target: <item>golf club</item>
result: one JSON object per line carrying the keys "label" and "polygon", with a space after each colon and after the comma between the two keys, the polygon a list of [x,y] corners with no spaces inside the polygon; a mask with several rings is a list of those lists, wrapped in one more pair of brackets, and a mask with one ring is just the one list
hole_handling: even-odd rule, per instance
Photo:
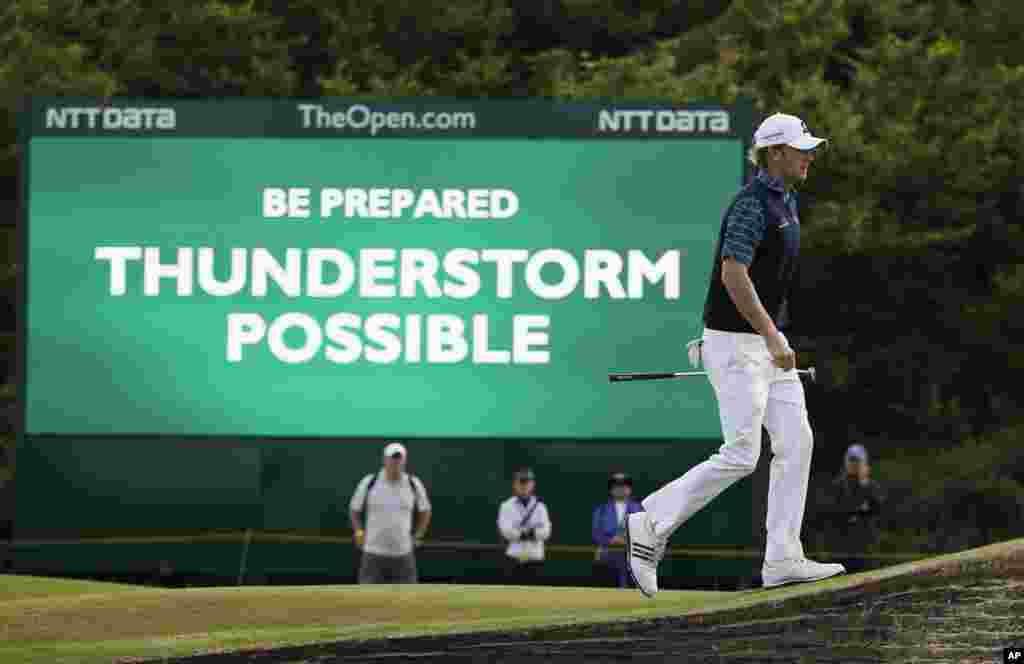
{"label": "golf club", "polygon": [[[671,372],[609,373],[608,377],[610,382],[618,382],[669,379],[697,376],[705,376],[708,374],[704,371],[679,371]],[[797,373],[808,376],[812,382],[816,381],[816,371],[814,367],[804,369],[796,369]]]}

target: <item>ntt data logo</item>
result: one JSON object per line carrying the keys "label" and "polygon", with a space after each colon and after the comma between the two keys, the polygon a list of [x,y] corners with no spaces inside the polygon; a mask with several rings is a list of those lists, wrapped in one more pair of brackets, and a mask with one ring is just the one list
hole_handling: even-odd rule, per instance
{"label": "ntt data logo", "polygon": [[140,107],[47,107],[45,114],[45,128],[50,129],[93,129],[116,130],[138,130],[142,129],[171,130],[176,128],[176,114],[174,108]]}
{"label": "ntt data logo", "polygon": [[661,133],[722,134],[730,132],[730,114],[723,110],[659,110],[645,109],[639,110],[605,109],[598,112],[598,130],[602,132],[657,132]]}

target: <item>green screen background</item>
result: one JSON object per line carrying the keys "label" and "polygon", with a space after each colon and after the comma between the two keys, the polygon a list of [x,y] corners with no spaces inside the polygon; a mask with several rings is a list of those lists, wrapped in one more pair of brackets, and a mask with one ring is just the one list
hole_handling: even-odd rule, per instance
{"label": "green screen background", "polygon": [[[31,434],[147,434],[253,436],[540,438],[718,438],[719,426],[713,395],[706,381],[608,384],[609,370],[651,371],[683,368],[685,342],[700,333],[703,302],[721,211],[741,180],[742,144],[738,139],[665,140],[641,139],[281,139],[36,137],[30,140],[27,330],[26,431]],[[665,300],[662,285],[646,285],[644,300],[583,299],[582,284],[567,300],[543,301],[526,290],[518,267],[515,297],[502,301],[494,295],[493,269],[481,268],[481,293],[468,300],[432,299],[287,298],[272,287],[268,297],[178,297],[167,279],[158,298],[143,296],[140,264],[128,267],[128,295],[109,296],[107,263],[94,260],[95,246],[160,246],[164,264],[172,261],[175,247],[267,248],[282,258],[284,248],[337,247],[354,254],[362,247],[427,248],[441,254],[451,248],[563,248],[581,259],[584,249],[643,250],[652,258],[669,249],[683,249],[680,299]],[[269,322],[283,312],[304,311],[321,321],[334,312],[420,314],[490,315],[492,347],[508,348],[513,314],[550,314],[551,362],[546,365],[333,364],[319,355],[307,364],[289,365],[276,360],[264,345],[247,347],[243,363],[226,362],[226,315],[235,311],[258,312]],[[508,188],[519,194],[520,212],[510,220],[378,220],[262,219],[261,190],[269,186],[455,188]]]}

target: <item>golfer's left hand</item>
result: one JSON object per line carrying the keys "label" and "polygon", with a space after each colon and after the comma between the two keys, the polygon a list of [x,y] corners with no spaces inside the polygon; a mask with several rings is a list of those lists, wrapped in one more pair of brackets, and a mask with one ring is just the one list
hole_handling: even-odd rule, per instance
{"label": "golfer's left hand", "polygon": [[766,338],[766,344],[775,366],[787,371],[794,369],[796,364],[795,353],[790,347],[788,343],[781,333],[778,332]]}

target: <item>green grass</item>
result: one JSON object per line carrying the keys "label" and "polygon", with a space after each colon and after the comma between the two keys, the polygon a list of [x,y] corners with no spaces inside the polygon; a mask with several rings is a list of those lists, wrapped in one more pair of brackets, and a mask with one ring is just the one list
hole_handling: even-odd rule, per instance
{"label": "green grass", "polygon": [[55,598],[94,594],[110,594],[128,591],[138,591],[142,587],[110,583],[15,575],[0,576],[0,602],[11,600],[20,600],[38,598]]}
{"label": "green grass", "polygon": [[315,643],[341,640],[525,629],[544,626],[562,626],[699,613],[706,614],[740,610],[757,611],[757,605],[792,599],[812,601],[826,593],[940,569],[964,570],[1024,552],[1024,538],[983,548],[816,583],[767,591],[719,592],[666,591],[649,601],[635,591],[581,588],[462,586],[449,585],[268,587],[161,589],[30,577],[0,576],[0,663],[97,663]]}
{"label": "green grass", "polygon": [[5,577],[12,582],[0,600],[0,662],[108,662],[116,656],[154,657],[186,655],[190,653],[305,644],[314,642],[522,628],[620,619],[626,616],[671,615],[708,607],[730,595],[716,592],[664,592],[654,601],[645,601],[637,592],[582,588],[538,588],[438,585],[386,586],[251,587],[204,589],[152,589],[19,577]]}

